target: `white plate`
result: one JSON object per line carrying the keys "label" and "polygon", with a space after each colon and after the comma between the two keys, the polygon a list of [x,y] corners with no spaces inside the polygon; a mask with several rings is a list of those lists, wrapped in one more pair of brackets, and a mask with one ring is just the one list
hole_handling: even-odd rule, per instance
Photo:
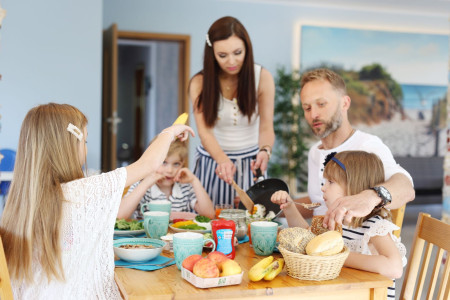
{"label": "white plate", "polygon": [[205,233],[209,233],[212,231],[210,230],[194,230],[184,229],[178,228],[171,226],[173,224],[169,224],[169,228],[170,228],[175,232],[190,232],[203,233],[201,234]]}
{"label": "white plate", "polygon": [[119,236],[137,236],[142,234],[145,233],[145,230],[143,229],[139,230],[114,230],[114,235]]}

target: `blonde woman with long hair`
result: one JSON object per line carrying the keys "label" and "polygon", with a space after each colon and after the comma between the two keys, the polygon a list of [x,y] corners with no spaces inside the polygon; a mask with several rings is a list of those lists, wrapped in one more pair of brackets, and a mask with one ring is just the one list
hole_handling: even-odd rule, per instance
{"label": "blonde woman with long hair", "polygon": [[1,221],[1,232],[4,243],[15,299],[120,299],[120,294],[114,280],[113,230],[124,187],[129,185],[156,171],[165,158],[171,142],[177,137],[185,141],[190,133],[194,134],[190,127],[182,125],[172,126],[161,132],[155,142],[150,145],[138,161],[128,166],[95,176],[85,177],[82,168],[86,160],[87,119],[78,109],[70,105],[51,103],[35,107],[28,112],[22,124],[17,152],[13,178],[8,198]]}

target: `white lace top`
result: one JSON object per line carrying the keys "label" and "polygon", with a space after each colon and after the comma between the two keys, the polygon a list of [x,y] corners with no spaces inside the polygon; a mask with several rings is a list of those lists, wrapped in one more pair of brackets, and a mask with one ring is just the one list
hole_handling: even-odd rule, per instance
{"label": "white lace top", "polygon": [[37,259],[33,261],[34,284],[30,285],[13,282],[14,299],[121,299],[118,289],[114,280],[114,262],[113,243],[114,225],[126,181],[127,173],[125,168],[120,168],[110,172],[69,182],[62,185],[63,192],[67,201],[63,203],[61,239],[62,259],[63,268],[65,273],[65,282],[54,280],[48,282]]}
{"label": "white lace top", "polygon": [[[344,242],[351,252],[356,252],[368,255],[374,255],[369,246],[370,237],[379,236],[383,236],[389,234],[397,247],[402,258],[403,267],[405,266],[407,261],[406,256],[406,247],[401,243],[401,239],[397,237],[392,232],[399,229],[399,227],[389,221],[378,216],[374,216],[363,222],[362,227],[354,228],[350,228],[346,226],[343,226],[343,234]],[[388,299],[395,299],[395,279],[392,287],[388,287]]]}

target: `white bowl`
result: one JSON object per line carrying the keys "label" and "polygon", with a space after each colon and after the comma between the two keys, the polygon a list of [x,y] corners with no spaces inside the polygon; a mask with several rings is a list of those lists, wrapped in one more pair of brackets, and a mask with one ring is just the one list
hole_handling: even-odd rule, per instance
{"label": "white bowl", "polygon": [[[130,262],[143,262],[151,260],[158,256],[161,252],[163,248],[166,244],[164,241],[154,239],[144,238],[125,238],[123,239],[115,240],[113,244],[114,248],[114,254],[122,260]],[[128,244],[135,245],[150,245],[154,247],[150,249],[131,249],[119,248],[120,246]]]}

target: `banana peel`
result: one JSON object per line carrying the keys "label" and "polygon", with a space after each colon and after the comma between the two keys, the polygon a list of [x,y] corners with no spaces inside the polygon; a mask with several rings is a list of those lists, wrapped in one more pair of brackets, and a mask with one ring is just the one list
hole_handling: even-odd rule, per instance
{"label": "banana peel", "polygon": [[284,266],[284,260],[283,258],[279,258],[272,262],[267,268],[272,270],[264,276],[264,280],[268,280],[269,281],[275,278],[282,270]]}
{"label": "banana peel", "polygon": [[271,264],[273,261],[273,256],[269,256],[261,260],[253,266],[251,268],[248,273],[248,276],[251,281],[258,281],[264,278],[272,269],[268,268]]}
{"label": "banana peel", "polygon": [[178,124],[185,125],[187,121],[189,115],[186,112],[182,114],[175,120],[176,121],[172,124],[174,125]]}

